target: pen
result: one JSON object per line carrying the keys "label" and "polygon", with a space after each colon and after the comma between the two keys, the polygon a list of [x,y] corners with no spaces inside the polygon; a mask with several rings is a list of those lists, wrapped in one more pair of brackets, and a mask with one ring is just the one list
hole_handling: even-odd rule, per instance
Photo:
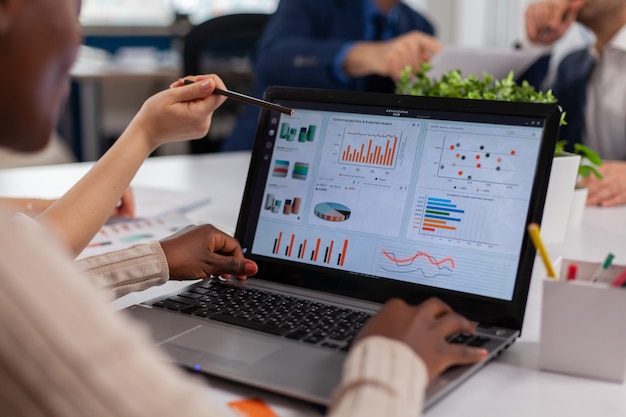
{"label": "pen", "polygon": [[604,262],[600,265],[598,267],[594,273],[591,278],[591,282],[597,282],[600,277],[604,271],[608,269],[612,262],[615,255],[613,253],[609,253],[606,258]]}
{"label": "pen", "polygon": [[[292,116],[296,113],[294,110],[283,106],[250,96],[240,93],[229,90],[223,90],[218,88],[214,88],[214,93],[246,103],[266,108],[272,110],[276,110],[287,115]],[[195,82],[188,79],[184,79],[183,83],[187,85]]]}
{"label": "pen", "polygon": [[624,286],[625,283],[626,285],[626,268],[624,268],[622,272],[617,276],[611,284],[611,286],[618,287]]}
{"label": "pen", "polygon": [[543,262],[547,272],[548,277],[552,278],[557,279],[557,277],[546,249],[540,236],[540,232],[539,227],[536,223],[532,223],[528,225],[528,232],[531,238],[533,244],[540,256]]}
{"label": "pen", "polygon": [[573,263],[569,265],[568,270],[567,276],[566,278],[568,281],[576,279],[577,271],[578,268],[576,264]]}

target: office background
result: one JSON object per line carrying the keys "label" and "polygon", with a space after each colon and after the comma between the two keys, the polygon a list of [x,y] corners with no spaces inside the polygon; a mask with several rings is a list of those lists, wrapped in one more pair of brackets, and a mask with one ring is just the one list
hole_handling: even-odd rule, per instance
{"label": "office background", "polygon": [[[59,127],[60,135],[78,160],[92,160],[104,151],[121,132],[146,98],[155,92],[168,86],[169,82],[182,74],[181,55],[185,35],[193,26],[215,17],[237,13],[273,13],[279,0],[84,0],[81,14],[86,46],[80,53],[79,64],[90,65],[112,60],[122,66],[127,73],[137,72],[134,77],[115,77],[105,74],[95,76],[91,70],[86,75],[78,70],[74,72],[73,92]],[[524,11],[530,0],[404,0],[410,5],[428,15],[437,26],[438,37],[444,44],[469,47],[512,48],[522,37]],[[230,131],[235,120],[218,114],[210,135],[223,138]],[[577,26],[561,43],[563,52],[587,40],[588,36]],[[83,124],[91,124],[91,136],[98,136],[98,149],[85,150],[86,136],[90,135]],[[190,152],[189,144],[178,145],[161,149],[162,155]],[[139,73],[147,73],[159,65],[160,75],[142,77]],[[88,88],[92,89],[87,99],[84,93]],[[220,67],[211,71],[222,74]]]}

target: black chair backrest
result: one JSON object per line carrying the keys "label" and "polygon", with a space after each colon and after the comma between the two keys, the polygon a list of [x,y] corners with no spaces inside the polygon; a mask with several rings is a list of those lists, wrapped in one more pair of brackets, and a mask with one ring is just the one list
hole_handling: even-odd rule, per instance
{"label": "black chair backrest", "polygon": [[[212,73],[218,74],[229,89],[246,94],[251,94],[253,82],[253,76],[250,56],[271,15],[258,13],[246,13],[220,16],[206,21],[192,28],[184,38],[183,47],[183,75],[194,75]],[[240,102],[233,100],[227,100],[215,113],[212,124],[206,140],[194,141],[190,142],[190,152],[195,153],[215,152],[219,150],[224,140],[230,133],[236,121],[244,106]]]}
{"label": "black chair backrest", "polygon": [[271,15],[258,13],[244,13],[220,16],[206,21],[192,28],[186,36],[184,41],[183,58],[183,72],[190,75],[211,72],[216,72],[221,68],[212,68],[211,65],[218,61],[240,58],[248,58]]}

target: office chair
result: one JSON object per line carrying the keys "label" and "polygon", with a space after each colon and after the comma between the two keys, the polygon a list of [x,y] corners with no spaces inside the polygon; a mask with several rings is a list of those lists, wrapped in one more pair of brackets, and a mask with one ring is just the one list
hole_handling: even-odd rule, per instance
{"label": "office chair", "polygon": [[[253,79],[250,56],[258,39],[271,15],[258,13],[245,13],[220,16],[206,21],[192,28],[185,37],[183,43],[183,70],[185,75],[192,75],[210,73],[216,73],[222,78],[229,89],[247,94],[251,91]],[[212,126],[207,138],[199,141],[192,141],[190,147],[192,153],[218,152],[222,142],[230,133],[242,108],[241,104],[228,99],[215,113]]]}

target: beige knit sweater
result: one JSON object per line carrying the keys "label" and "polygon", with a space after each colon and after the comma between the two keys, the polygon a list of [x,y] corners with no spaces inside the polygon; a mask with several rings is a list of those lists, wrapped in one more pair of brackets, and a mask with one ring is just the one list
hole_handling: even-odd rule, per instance
{"label": "beige knit sweater", "polygon": [[[165,256],[157,242],[72,263],[68,255],[36,225],[18,220],[8,213],[0,212],[0,416],[51,417],[219,416],[230,415],[225,406],[212,399],[209,390],[190,375],[171,365],[150,340],[143,328],[122,313],[113,312],[108,302],[111,292],[118,296],[165,282],[168,278]],[[346,361],[343,381],[338,388],[329,412],[333,416],[418,416],[421,411],[427,372],[422,361],[406,345],[380,337],[368,337],[355,346]]]}

